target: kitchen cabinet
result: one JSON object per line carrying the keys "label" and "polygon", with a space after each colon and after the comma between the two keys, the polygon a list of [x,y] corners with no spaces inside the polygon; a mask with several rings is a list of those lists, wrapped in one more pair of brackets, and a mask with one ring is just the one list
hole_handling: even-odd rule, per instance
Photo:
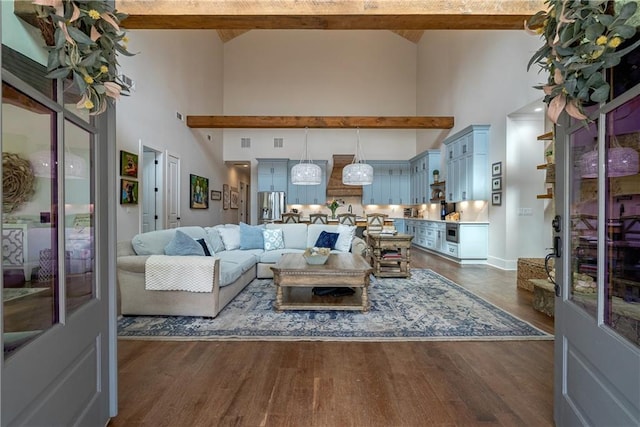
{"label": "kitchen cabinet", "polygon": [[444,140],[447,170],[446,175],[447,188],[446,193],[446,202],[458,202],[468,200],[488,200],[490,191],[489,180],[488,154],[489,134],[489,125],[472,125]]}
{"label": "kitchen cabinet", "polygon": [[422,204],[429,203],[431,198],[431,189],[430,185],[433,184],[433,171],[440,168],[440,150],[428,150],[417,155],[409,160],[410,172],[410,200],[411,204]]}
{"label": "kitchen cabinet", "polygon": [[288,192],[288,159],[274,159],[258,158],[258,191],[279,191]]}
{"label": "kitchen cabinet", "polygon": [[488,223],[477,223],[469,222],[457,223],[459,228],[458,233],[459,238],[457,242],[450,242],[446,240],[446,221],[415,219],[405,219],[405,233],[413,236],[413,244],[427,250],[454,260],[461,264],[472,264],[485,263],[488,255]]}
{"label": "kitchen cabinet", "polygon": [[410,183],[409,162],[405,161],[370,161],[368,162],[373,168],[374,174],[373,184],[363,187],[362,204],[381,204],[385,205],[392,204],[403,205],[410,204]]}
{"label": "kitchen cabinet", "polygon": [[[326,203],[327,175],[327,166],[328,162],[325,160],[316,160],[311,162],[316,164],[321,168],[322,174],[321,183],[317,185],[295,185],[291,183],[290,178],[287,182],[287,204],[302,204],[306,205],[313,204],[323,205]],[[299,161],[289,160],[287,169],[290,170],[295,165],[299,163]]]}

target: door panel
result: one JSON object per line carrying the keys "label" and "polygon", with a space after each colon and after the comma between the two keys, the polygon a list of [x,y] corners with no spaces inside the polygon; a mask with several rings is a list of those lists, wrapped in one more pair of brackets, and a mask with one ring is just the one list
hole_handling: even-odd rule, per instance
{"label": "door panel", "polygon": [[157,212],[156,208],[157,204],[157,195],[156,188],[158,187],[156,181],[156,153],[153,151],[147,151],[146,148],[143,152],[143,165],[142,200],[143,204],[142,221],[142,232],[155,231],[157,228]]}
{"label": "door panel", "polygon": [[581,123],[565,123],[556,127],[557,183],[557,211],[564,220],[560,222],[562,229],[555,234],[564,255],[555,263],[560,295],[556,300],[555,319],[556,337],[555,364],[555,420],[557,425],[640,425],[640,312],[633,292],[640,286],[639,238],[635,233],[639,212],[629,211],[640,205],[640,177],[637,168],[620,177],[616,172],[626,160],[617,159],[614,149],[620,146],[640,150],[640,87],[601,109],[597,120],[586,127]]}
{"label": "door panel", "polygon": [[176,156],[168,154],[167,179],[167,188],[168,228],[177,228],[180,224],[180,159]]}
{"label": "door panel", "polygon": [[[115,359],[109,360],[110,341],[109,328],[110,298],[109,286],[110,281],[108,239],[108,195],[115,197],[115,192],[102,191],[98,198],[96,188],[109,188],[107,182],[115,182],[115,176],[107,177],[115,162],[115,143],[108,139],[107,124],[115,125],[112,110],[89,123],[74,115],[67,116],[61,107],[3,69],[2,138],[3,153],[29,153],[31,167],[24,169],[25,175],[16,187],[20,196],[14,209],[2,213],[2,224],[19,223],[25,227],[27,247],[22,251],[31,272],[14,281],[14,290],[24,293],[2,305],[4,357],[1,362],[1,425],[106,425],[110,414],[109,401],[112,390],[111,368],[115,369]],[[37,184],[32,192],[23,186],[32,177]],[[3,298],[10,292],[3,287]],[[2,196],[6,203],[6,189]]]}

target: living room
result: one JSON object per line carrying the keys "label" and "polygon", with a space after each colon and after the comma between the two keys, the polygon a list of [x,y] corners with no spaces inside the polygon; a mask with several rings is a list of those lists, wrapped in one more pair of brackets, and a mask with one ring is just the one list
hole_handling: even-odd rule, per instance
{"label": "living room", "polygon": [[[550,238],[548,234],[550,203],[534,197],[545,189],[543,180],[530,180],[530,173],[544,158],[543,146],[535,138],[545,131],[544,114],[532,111],[541,94],[532,87],[540,82],[536,72],[526,72],[526,63],[540,41],[522,31],[426,31],[417,44],[389,31],[252,30],[224,43],[213,30],[134,30],[129,32],[129,50],[140,54],[122,60],[123,73],[136,83],[130,97],[123,98],[117,107],[118,149],[138,153],[145,147],[176,154],[180,159],[181,225],[238,222],[237,210],[222,210],[222,202],[212,200],[208,209],[188,209],[189,173],[209,178],[209,190],[222,190],[223,183],[237,188],[242,181],[251,187],[249,206],[256,206],[257,158],[301,158],[305,129],[191,129],[175,116],[208,115],[454,116],[455,126],[449,130],[361,129],[360,138],[366,160],[406,160],[423,151],[442,148],[441,143],[448,136],[472,124],[490,124],[489,163],[502,162],[505,174],[502,205],[484,203],[474,215],[474,204],[463,207],[461,215],[490,221],[489,264],[514,271],[518,257],[543,257]],[[354,129],[308,129],[309,152],[313,160],[328,160],[330,172],[332,155],[354,153],[356,136]],[[140,231],[140,206],[122,205],[118,209],[118,240],[130,238]],[[530,208],[531,216],[517,215],[518,208]],[[355,200],[349,200],[357,213],[365,209]],[[273,139],[282,138],[282,148],[274,148]],[[250,148],[242,148],[241,139],[250,141]],[[401,206],[391,216],[403,217]],[[250,168],[234,167],[240,163],[251,164]],[[416,206],[428,212],[432,205]],[[257,223],[255,215],[246,222]]]}

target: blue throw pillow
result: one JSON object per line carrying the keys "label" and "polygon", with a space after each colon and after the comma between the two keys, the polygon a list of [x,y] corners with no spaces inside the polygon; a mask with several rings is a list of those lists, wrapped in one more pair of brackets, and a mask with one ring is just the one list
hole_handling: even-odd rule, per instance
{"label": "blue throw pillow", "polygon": [[188,235],[180,230],[176,230],[173,238],[165,247],[165,254],[170,255],[187,256],[191,255],[204,256],[205,254],[203,248],[198,242]]}
{"label": "blue throw pillow", "polygon": [[196,239],[196,242],[200,244],[203,250],[205,256],[212,256],[212,254],[208,246],[208,244],[203,237],[200,239]]}
{"label": "blue throw pillow", "polygon": [[335,244],[339,236],[339,233],[334,233],[322,231],[317,240],[314,246],[317,247],[328,248],[333,249],[335,248]]}
{"label": "blue throw pillow", "polygon": [[263,249],[264,245],[263,232],[264,226],[252,226],[241,222],[240,225],[240,249],[246,250],[247,249]]}

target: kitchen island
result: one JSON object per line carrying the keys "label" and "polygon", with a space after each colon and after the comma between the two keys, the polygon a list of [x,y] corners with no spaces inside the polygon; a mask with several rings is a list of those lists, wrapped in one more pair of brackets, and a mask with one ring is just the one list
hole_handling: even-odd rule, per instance
{"label": "kitchen island", "polygon": [[412,243],[420,248],[455,261],[461,264],[486,264],[488,255],[488,222],[476,221],[454,221],[434,220],[419,218],[404,218],[404,233],[414,236]]}

